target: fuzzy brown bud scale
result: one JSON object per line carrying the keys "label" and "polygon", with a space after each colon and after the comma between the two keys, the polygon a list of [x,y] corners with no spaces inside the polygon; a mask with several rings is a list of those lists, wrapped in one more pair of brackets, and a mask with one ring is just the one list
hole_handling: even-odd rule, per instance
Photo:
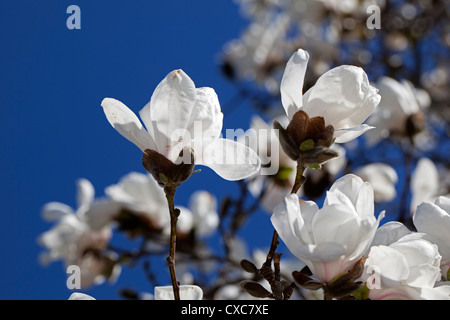
{"label": "fuzzy brown bud scale", "polygon": [[187,151],[190,159],[187,163],[182,162],[178,164],[174,163],[161,154],[151,149],[146,149],[143,154],[142,163],[144,167],[155,179],[161,187],[178,187],[182,182],[186,180],[192,175],[195,164],[193,150],[186,148],[179,153],[179,159],[184,159]]}

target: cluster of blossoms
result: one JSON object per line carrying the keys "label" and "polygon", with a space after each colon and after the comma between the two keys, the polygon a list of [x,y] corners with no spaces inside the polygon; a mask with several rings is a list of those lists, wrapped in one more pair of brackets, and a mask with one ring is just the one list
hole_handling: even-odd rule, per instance
{"label": "cluster of blossoms", "polygon": [[[373,114],[383,99],[377,88],[371,85],[363,69],[348,64],[326,71],[308,91],[303,89],[309,57],[308,52],[298,48],[287,61],[280,85],[281,102],[286,115],[273,123],[275,131],[264,136],[264,143],[246,144],[245,136],[235,141],[221,137],[223,117],[217,95],[212,88],[198,88],[183,70],[172,71],[160,82],[147,105],[139,113],[144,126],[132,111],[120,101],[106,97],[101,103],[109,122],[118,132],[137,146],[142,152],[142,163],[148,174],[133,172],[105,190],[106,198],[95,200],[93,186],[85,179],[78,181],[78,207],[75,211],[67,205],[53,202],[43,208],[44,218],[57,222],[55,227],[41,236],[40,241],[49,251],[43,256],[43,260],[63,259],[66,265],[80,266],[83,287],[109,279],[116,279],[124,262],[149,252],[156,246],[169,246],[167,261],[172,285],[155,287],[154,299],[204,299],[204,291],[197,284],[180,284],[178,278],[180,269],[175,267],[175,252],[182,252],[189,239],[207,236],[216,231],[225,215],[225,208],[218,214],[217,199],[206,191],[193,192],[188,209],[176,204],[175,193],[194,172],[195,165],[206,165],[224,179],[246,181],[250,190],[272,214],[270,219],[274,228],[270,249],[264,259],[238,260],[230,258],[238,246],[228,244],[228,256],[223,259],[245,272],[240,288],[252,296],[260,298],[287,299],[304,290],[319,290],[325,299],[450,299],[449,271],[450,263],[450,198],[442,196],[433,201],[421,202],[413,212],[414,232],[398,221],[381,224],[386,212],[375,213],[375,201],[388,201],[396,193],[383,185],[393,185],[398,178],[389,167],[377,164],[357,170],[360,176],[348,173],[337,179],[328,190],[321,209],[315,201],[299,199],[308,191],[301,188],[318,172],[327,172],[328,178],[335,177],[346,162],[345,153],[338,144],[349,143],[374,127],[363,123]],[[139,252],[120,254],[109,244],[115,227],[133,237],[142,236],[147,240]],[[280,146],[276,174],[269,175],[264,171],[267,160],[262,157],[273,143]],[[298,260],[287,276],[282,276],[285,263],[277,249],[280,238]],[[268,127],[264,121],[255,118],[254,126],[258,128]],[[75,293],[70,299],[93,298]],[[224,287],[229,283],[217,281]]]}
{"label": "cluster of blossoms", "polygon": [[[227,75],[238,82],[247,81],[262,87],[272,94],[278,94],[284,66],[291,54],[296,48],[301,47],[312,53],[312,63],[306,86],[312,85],[319,76],[334,65],[341,63],[363,66],[378,75],[388,74],[392,77],[408,78],[415,77],[421,85],[431,92],[433,96],[444,109],[449,100],[449,95],[444,88],[448,85],[448,74],[449,66],[446,52],[450,44],[446,35],[449,13],[445,1],[398,1],[394,3],[383,0],[347,0],[343,1],[331,0],[235,0],[243,16],[249,20],[249,24],[239,38],[232,40],[225,45],[223,55],[223,68]],[[375,7],[379,14],[379,23],[376,29],[367,28],[367,20],[374,11]],[[434,65],[425,67],[423,61],[431,56],[436,60]],[[420,47],[423,43],[427,43],[427,50],[421,52]],[[416,61],[410,63],[411,55]],[[441,45],[445,50],[440,50]]]}
{"label": "cluster of blossoms", "polygon": [[[111,245],[113,235],[116,228],[134,238],[141,235],[145,236],[147,240],[146,245],[139,254],[151,253],[153,249],[165,245],[170,231],[169,212],[163,191],[151,175],[136,172],[132,172],[125,176],[116,184],[110,186],[105,189],[106,197],[95,199],[93,186],[87,179],[81,179],[77,181],[77,197],[78,207],[75,211],[67,205],[59,202],[50,202],[43,207],[42,215],[45,220],[56,223],[54,227],[40,236],[38,241],[48,250],[41,254],[40,260],[44,265],[56,260],[63,260],[65,267],[73,265],[80,267],[80,287],[84,289],[107,281],[114,283],[120,275],[123,263],[129,258],[117,253]],[[199,190],[192,194],[188,207],[178,206],[181,212],[178,233],[180,238],[187,237],[191,234],[201,238],[209,237],[217,228],[219,223],[217,208],[217,201],[214,195],[204,190]]]}

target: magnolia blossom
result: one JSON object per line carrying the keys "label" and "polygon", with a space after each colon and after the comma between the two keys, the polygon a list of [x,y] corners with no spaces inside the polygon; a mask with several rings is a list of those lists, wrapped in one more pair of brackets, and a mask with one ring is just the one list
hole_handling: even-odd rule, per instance
{"label": "magnolia blossom", "polygon": [[[143,126],[135,114],[120,101],[106,97],[102,102],[102,107],[109,122],[118,132],[137,146],[144,152],[149,149],[158,153],[174,163],[178,163],[181,151],[188,149],[192,150],[195,158],[195,164],[208,166],[226,180],[237,180],[245,178],[257,172],[260,167],[260,160],[254,152],[245,146],[232,140],[220,138],[222,127],[223,116],[218,99],[214,89],[205,87],[196,88],[194,83],[184,71],[176,70],[169,73],[159,84],[153,93],[150,101],[139,113],[146,129]],[[183,157],[183,162],[188,163],[190,158]]]}
{"label": "magnolia blossom", "polygon": [[[135,172],[131,172],[120,179],[119,183],[109,186],[105,189],[105,193],[111,200],[116,202],[128,210],[141,217],[144,221],[148,221],[148,226],[153,229],[162,229],[167,228],[170,224],[170,216],[166,198],[162,189],[151,175]],[[104,222],[108,223],[108,217],[104,215]]]}
{"label": "magnolia blossom", "polygon": [[441,196],[437,198],[434,203],[429,202],[425,202],[419,205],[413,216],[414,225],[418,232],[425,233],[424,239],[425,239],[437,245],[439,252],[442,257],[441,264],[442,276],[448,280],[449,280],[450,259],[450,198]]}
{"label": "magnolia blossom", "polygon": [[436,245],[424,239],[424,235],[420,233],[411,233],[401,224],[397,222],[390,222],[379,228],[365,263],[365,270],[362,278],[369,290],[368,298],[374,300],[395,300],[404,299],[423,300],[450,299],[450,286],[446,285],[435,286],[440,278],[440,264],[441,258]]}
{"label": "magnolia blossom", "polygon": [[[119,183],[106,188],[105,193],[109,196],[111,200],[117,203],[142,219],[150,229],[158,230],[166,235],[170,235],[170,215],[163,189],[158,184],[152,175],[135,172],[131,172],[120,179]],[[193,193],[190,199],[189,207],[180,206],[176,206],[181,212],[177,226],[177,231],[184,234],[188,234],[194,227],[197,235],[202,236],[210,235],[217,227],[219,223],[217,208],[217,200],[213,195],[206,191],[201,190]],[[95,220],[95,225],[99,226],[107,224],[116,217],[109,215],[104,215]]]}
{"label": "magnolia blossom", "polygon": [[310,118],[317,117],[323,117],[326,126],[333,125],[335,142],[344,143],[356,138],[373,127],[362,124],[372,113],[376,108],[380,100],[377,89],[370,85],[367,75],[360,67],[345,65],[334,68],[324,73],[308,91],[303,94],[302,89],[309,57],[309,53],[299,48],[291,57],[287,63],[281,83],[281,98],[283,106],[290,120],[298,110],[302,110],[307,113]]}
{"label": "magnolia blossom", "polygon": [[[203,292],[201,288],[195,285],[179,285],[180,299],[183,300],[203,300]],[[154,294],[156,300],[174,300],[174,295],[172,286],[156,286]]]}
{"label": "magnolia blossom", "polygon": [[118,212],[119,207],[114,203],[106,200],[102,201],[94,201],[94,189],[91,183],[85,179],[81,179],[77,181],[78,192],[77,196],[78,204],[78,209],[75,211],[70,207],[62,203],[56,202],[51,202],[45,205],[42,212],[44,219],[51,221],[56,221],[56,225],[50,230],[42,234],[39,238],[39,242],[50,251],[41,254],[41,260],[44,264],[54,260],[63,260],[66,266],[75,265],[79,267],[81,272],[81,287],[85,288],[93,284],[97,284],[103,282],[105,277],[114,282],[120,272],[120,267],[116,262],[117,258],[114,253],[105,250],[112,235],[112,231],[110,226],[106,226],[99,228],[92,228],[89,222],[91,218],[97,216],[108,215],[112,212]]}
{"label": "magnolia blossom", "polygon": [[366,137],[368,145],[372,145],[394,133],[396,133],[402,136],[406,135],[407,125],[408,118],[414,115],[419,115],[421,110],[427,108],[430,104],[430,99],[427,93],[423,90],[415,89],[411,83],[407,81],[400,82],[390,77],[385,76],[380,78],[376,84],[382,99],[375,113],[368,119],[368,123],[376,127],[376,129],[372,130]]}
{"label": "magnolia blossom", "polygon": [[390,201],[394,199],[396,195],[396,184],[398,180],[398,176],[394,168],[386,164],[382,163],[372,163],[359,168],[354,173],[371,184],[374,190],[374,198],[375,202],[386,202]]}
{"label": "magnolia blossom", "polygon": [[320,210],[314,201],[302,201],[295,195],[288,196],[275,210],[271,218],[272,223],[279,235],[290,251],[307,265],[315,276],[322,282],[329,282],[350,270],[357,261],[361,259],[371,242],[384,212],[376,219],[374,215],[374,209],[373,190],[369,183],[354,175],[348,174],[336,181],[327,193],[323,207]]}

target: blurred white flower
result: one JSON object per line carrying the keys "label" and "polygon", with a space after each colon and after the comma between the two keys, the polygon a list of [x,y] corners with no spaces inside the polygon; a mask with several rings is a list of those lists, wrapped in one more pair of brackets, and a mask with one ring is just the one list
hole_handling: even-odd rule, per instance
{"label": "blurred white flower", "polygon": [[380,100],[377,89],[371,86],[365,73],[361,68],[347,65],[336,67],[324,73],[310,89],[304,95],[302,89],[309,57],[309,53],[299,48],[291,57],[287,63],[283,76],[280,89],[282,104],[290,120],[298,110],[302,110],[307,113],[310,118],[317,117],[324,117],[325,126],[333,125],[335,142],[344,143],[356,138],[373,127],[362,123],[369,117],[376,108]]}
{"label": "blurred white flower", "polygon": [[406,228],[402,228],[398,222],[385,224],[378,229],[376,238],[372,244],[368,257],[365,262],[365,269],[362,280],[367,282],[369,290],[368,298],[374,300],[397,300],[404,299],[423,300],[450,299],[450,286],[444,285],[436,286],[436,281],[440,280],[440,264],[441,258],[436,245],[424,239],[424,235],[420,233],[409,233]]}
{"label": "blurred white flower", "polygon": [[421,203],[417,208],[417,209],[413,216],[413,222],[418,232],[424,233],[424,239],[425,239],[437,245],[440,255],[442,256],[441,265],[442,276],[449,281],[450,256],[450,198],[442,196],[437,198],[434,203],[428,202]]}
{"label": "blurred white flower", "polygon": [[371,184],[374,190],[374,198],[375,202],[388,202],[392,200],[396,197],[396,184],[398,181],[398,176],[394,168],[386,164],[382,163],[373,163],[364,166],[355,170],[355,174]]}
{"label": "blurred white flower", "polygon": [[69,300],[96,300],[96,299],[89,295],[83,293],[73,292],[68,299]]}
{"label": "blurred white flower", "polygon": [[[377,109],[368,120],[368,124],[377,127],[366,135],[367,142],[369,146],[373,145],[382,139],[396,134],[402,136],[407,135],[407,122],[410,117],[414,115],[419,115],[420,111],[429,106],[431,102],[429,96],[425,91],[414,88],[412,84],[406,80],[401,82],[389,77],[385,76],[379,79],[375,85],[379,89],[379,93],[381,97],[380,103]],[[417,117],[417,121],[423,121]]]}
{"label": "blurred white flower", "polygon": [[[131,172],[120,179],[119,183],[105,188],[105,194],[125,208],[149,221],[149,227],[157,229],[167,228],[170,224],[170,216],[166,198],[163,190],[156,181],[150,174],[146,174],[135,172]],[[105,222],[107,222],[108,217],[105,217]]]}
{"label": "blurred white flower", "polygon": [[281,66],[286,61],[285,53],[287,45],[286,34],[288,30],[290,22],[290,18],[288,12],[276,12],[272,14],[265,12],[256,19],[253,20],[242,34],[240,38],[227,43],[224,49],[224,63],[230,70],[230,77],[252,81],[259,85],[263,85],[270,93],[277,94],[279,91],[279,85],[281,77]]}
{"label": "blurred white flower", "polygon": [[[203,292],[201,288],[195,285],[179,285],[180,299],[183,300],[203,300]],[[154,294],[155,300],[174,300],[173,290],[172,286],[156,286]]]}
{"label": "blurred white flower", "polygon": [[[163,190],[152,176],[153,175],[135,172],[131,172],[120,179],[119,183],[106,188],[105,192],[111,199],[136,215],[141,217],[143,222],[145,221],[150,229],[159,230],[165,235],[170,235],[170,216],[166,198]],[[177,231],[184,234],[188,234],[194,227],[197,235],[202,236],[209,235],[216,230],[219,223],[217,208],[217,200],[212,194],[206,191],[196,191],[191,195],[189,207],[175,205],[181,211],[177,225]],[[113,216],[103,216],[104,219],[97,219],[96,225],[100,226],[109,223]]]}
{"label": "blurred white flower", "polygon": [[429,201],[433,201],[438,196],[440,179],[438,170],[436,166],[433,161],[427,158],[420,158],[412,174],[410,187],[411,189],[411,195],[410,210],[411,214],[415,211],[418,205],[423,202]]}
{"label": "blurred white flower", "polygon": [[42,214],[44,219],[56,222],[55,226],[50,230],[43,233],[38,240],[48,251],[41,254],[41,262],[45,264],[55,260],[63,260],[66,266],[77,265],[81,272],[81,287],[85,288],[103,282],[107,277],[111,282],[115,280],[120,272],[120,266],[116,262],[115,254],[106,250],[112,234],[111,226],[104,226],[100,228],[93,228],[89,222],[93,217],[106,215],[117,214],[119,207],[113,202],[105,200],[101,201],[94,201],[94,189],[91,183],[85,179],[79,179],[77,183],[78,191],[77,195],[78,207],[76,211],[64,204],[57,202],[50,202],[43,207]]}
{"label": "blurred white flower", "polygon": [[192,213],[193,217],[193,227],[195,230],[197,235],[202,236],[207,236],[212,234],[217,228],[219,224],[219,216],[217,212],[217,200],[215,196],[207,191],[201,190],[193,193],[190,198],[189,207]]}
{"label": "blurred white flower", "polygon": [[380,214],[377,221],[374,214],[373,190],[369,183],[354,175],[349,174],[337,180],[327,194],[322,210],[312,201],[302,201],[295,195],[289,195],[275,210],[271,218],[272,223],[281,238],[291,252],[308,266],[313,274],[322,282],[329,282],[350,270],[369,247],[384,212]]}
{"label": "blurred white flower", "polygon": [[[227,180],[236,180],[243,179],[257,172],[260,167],[260,160],[254,152],[243,145],[232,140],[220,138],[222,127],[223,117],[218,99],[214,89],[205,87],[196,88],[194,83],[183,70],[175,70],[168,74],[159,84],[153,93],[150,102],[139,112],[140,116],[146,127],[145,129],[135,114],[120,101],[106,97],[102,102],[102,107],[109,122],[119,133],[139,147],[143,152],[148,149],[155,151],[174,163],[178,161],[181,152],[187,147],[194,151],[195,164],[208,166],[223,178]],[[184,159],[184,163],[188,163],[190,159]]]}

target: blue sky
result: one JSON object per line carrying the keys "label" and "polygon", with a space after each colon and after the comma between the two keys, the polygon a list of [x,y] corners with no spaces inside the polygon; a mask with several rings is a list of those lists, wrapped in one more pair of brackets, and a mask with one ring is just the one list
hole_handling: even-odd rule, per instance
{"label": "blue sky", "polygon": [[[223,106],[234,95],[235,89],[221,74],[217,64],[218,54],[226,42],[237,36],[247,23],[238,13],[238,7],[231,1],[186,0],[156,1],[135,0],[131,1],[80,0],[70,1],[18,1],[1,1],[0,35],[2,46],[0,53],[0,105],[2,110],[0,179],[2,222],[0,236],[1,259],[0,268],[0,299],[65,299],[71,294],[65,285],[65,274],[61,264],[55,263],[45,268],[38,265],[38,255],[42,250],[35,239],[52,226],[41,219],[40,210],[47,201],[59,201],[75,207],[75,180],[82,177],[90,179],[100,197],[104,188],[115,183],[124,175],[132,171],[143,171],[140,152],[134,145],[123,138],[109,125],[100,106],[101,99],[109,96],[121,100],[137,113],[148,101],[154,89],[167,73],[180,67],[193,79],[197,86],[210,86],[215,89]],[[177,194],[179,203],[186,204],[189,189],[195,189],[201,186],[215,192],[232,192],[235,184],[222,181],[205,167],[201,174],[193,177],[188,181],[185,192]],[[230,115],[225,115],[224,128],[248,128],[249,115],[236,110]],[[81,8],[81,30],[68,30],[66,26],[67,7],[74,4]],[[101,298],[117,298],[116,292],[106,285],[88,292]]]}

